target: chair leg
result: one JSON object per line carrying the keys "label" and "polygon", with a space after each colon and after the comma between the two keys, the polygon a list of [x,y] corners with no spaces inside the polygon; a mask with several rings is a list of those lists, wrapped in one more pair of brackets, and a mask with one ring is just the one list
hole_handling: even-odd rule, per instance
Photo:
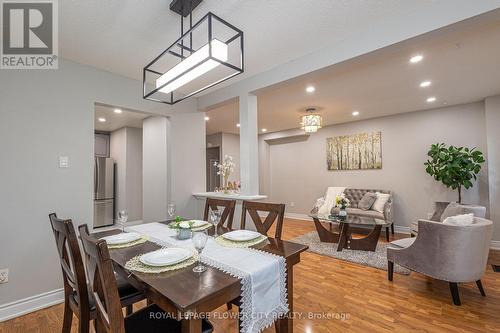
{"label": "chair leg", "polygon": [[392,223],[391,226],[391,232],[393,236],[395,232],[394,231],[394,223]]}
{"label": "chair leg", "polygon": [[128,316],[132,314],[133,312],[133,305],[131,304],[129,305],[127,305],[126,308],[126,315]]}
{"label": "chair leg", "polygon": [[393,281],[393,277],[394,263],[390,261],[388,261],[388,279],[389,281]]}
{"label": "chair leg", "polygon": [[228,311],[232,310],[232,304],[230,303],[226,303],[226,306]]}
{"label": "chair leg", "polygon": [[482,296],[486,296],[481,280],[477,280],[476,283],[479,290]]}
{"label": "chair leg", "polygon": [[82,314],[80,318],[79,317],[78,333],[89,333],[90,331],[90,317],[91,316]]}
{"label": "chair leg", "polygon": [[[63,325],[62,329],[62,333],[70,333],[71,331],[72,321],[73,317],[73,313],[68,302],[65,302],[64,306]],[[68,299],[67,296],[66,299]]]}
{"label": "chair leg", "polygon": [[389,242],[390,242],[389,233],[389,227],[386,227],[386,241]]}
{"label": "chair leg", "polygon": [[458,284],[456,283],[450,282],[449,285],[452,296],[453,301],[454,305],[460,306],[461,304],[459,293]]}

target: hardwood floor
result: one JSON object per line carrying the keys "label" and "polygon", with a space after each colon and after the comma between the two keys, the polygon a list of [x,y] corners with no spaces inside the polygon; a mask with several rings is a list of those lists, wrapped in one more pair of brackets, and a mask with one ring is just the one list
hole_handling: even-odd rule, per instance
{"label": "hardwood floor", "polygon": [[[500,273],[494,273],[490,264],[482,281],[487,295],[483,298],[474,283],[460,284],[462,307],[452,305],[448,283],[431,279],[417,273],[412,273],[408,276],[394,274],[394,282],[389,282],[384,271],[307,252],[303,254],[301,263],[295,267],[294,299],[296,315],[294,323],[294,331],[300,333],[363,332],[500,332]],[[60,332],[63,306],[57,305],[0,324],[0,333]],[[313,222],[286,219],[284,226],[284,238],[289,239],[314,230]],[[216,332],[237,333],[237,319],[212,318]],[[500,264],[500,251],[490,251],[490,261]],[[227,313],[225,306],[214,312],[220,316],[236,315],[236,312]],[[76,332],[78,320],[74,318],[72,332]],[[275,332],[272,327],[264,331],[267,333]],[[330,317],[324,319],[323,314]]]}

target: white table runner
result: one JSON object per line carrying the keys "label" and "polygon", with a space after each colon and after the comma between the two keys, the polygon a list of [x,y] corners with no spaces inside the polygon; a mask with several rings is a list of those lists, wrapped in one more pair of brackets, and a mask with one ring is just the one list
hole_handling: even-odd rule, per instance
{"label": "white table runner", "polygon": [[[266,252],[253,249],[223,247],[215,242],[214,238],[209,238],[201,257],[202,262],[241,279],[242,288],[241,299],[242,304],[240,311],[242,318],[242,333],[257,333],[268,327],[281,315],[285,315],[288,311],[288,306],[286,284],[286,263],[284,258]],[[175,246],[193,249],[194,247],[191,240],[177,240],[176,232],[164,224],[156,223],[149,223],[127,228],[127,231],[134,231],[149,236],[150,241],[154,242],[161,246]]]}

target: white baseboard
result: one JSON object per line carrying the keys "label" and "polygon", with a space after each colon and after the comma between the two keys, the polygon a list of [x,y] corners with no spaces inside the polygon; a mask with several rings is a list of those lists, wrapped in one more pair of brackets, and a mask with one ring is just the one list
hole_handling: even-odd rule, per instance
{"label": "white baseboard", "polygon": [[500,241],[496,241],[492,240],[490,245],[490,249],[496,250],[500,250]]}
{"label": "white baseboard", "polygon": [[0,322],[1,322],[17,317],[64,302],[64,291],[63,288],[51,291],[19,300],[13,302],[0,305]]}

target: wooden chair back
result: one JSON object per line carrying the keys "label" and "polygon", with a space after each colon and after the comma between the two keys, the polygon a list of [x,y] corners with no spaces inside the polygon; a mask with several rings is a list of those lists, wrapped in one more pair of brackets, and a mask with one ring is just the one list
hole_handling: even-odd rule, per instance
{"label": "wooden chair back", "polygon": [[77,304],[72,304],[80,309],[80,313],[83,309],[88,311],[89,307],[89,302],[85,270],[80,249],[74,227],[71,219],[65,220],[59,219],[55,213],[50,213],[49,218],[55,238],[58,253],[62,270],[65,296],[66,301],[68,301],[72,293],[76,293]]}
{"label": "wooden chair back", "polygon": [[[243,201],[242,207],[241,228],[245,230],[247,211],[254,223],[258,232],[262,234],[266,234],[273,224],[277,221],[276,227],[275,234],[274,238],[281,239],[284,218],[285,206],[284,204],[279,204],[260,202]],[[259,212],[268,212],[268,215],[263,222],[260,216],[259,217]]]}
{"label": "wooden chair back", "polygon": [[92,290],[91,291],[94,297],[98,320],[99,320],[98,326],[107,332],[118,333],[124,333],[125,331],[123,314],[116,279],[114,275],[112,260],[111,260],[106,242],[103,240],[96,239],[89,235],[87,225],[80,225],[79,231],[82,242],[83,248],[89,259],[87,271]]}
{"label": "wooden chair back", "polygon": [[223,226],[231,229],[233,221],[236,202],[235,200],[227,200],[221,199],[207,198],[206,201],[204,213],[204,220],[208,222],[209,214],[209,210],[218,210],[220,206],[224,208],[218,226]]}

